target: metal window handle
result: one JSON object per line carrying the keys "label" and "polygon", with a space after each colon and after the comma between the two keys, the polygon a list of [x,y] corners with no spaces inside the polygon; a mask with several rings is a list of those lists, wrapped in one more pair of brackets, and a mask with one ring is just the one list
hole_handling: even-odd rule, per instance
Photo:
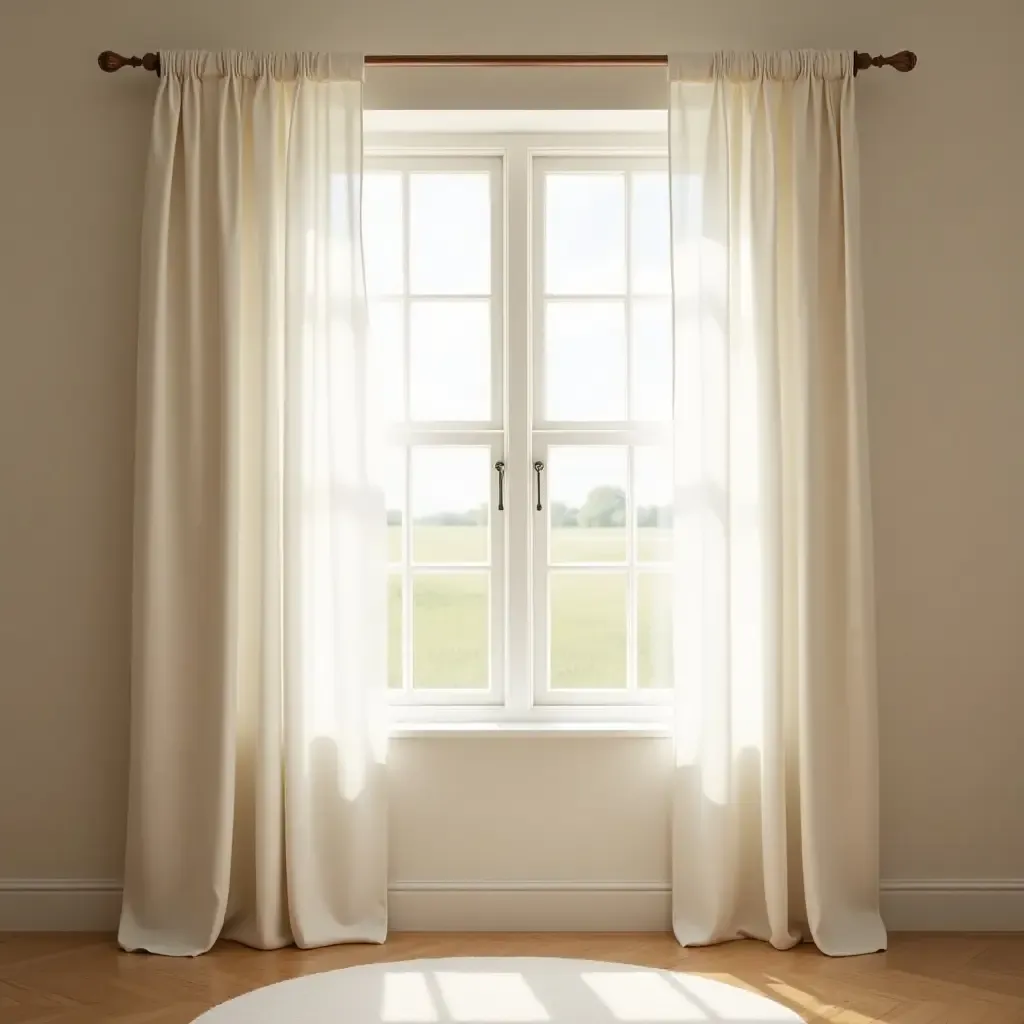
{"label": "metal window handle", "polygon": [[505,462],[500,460],[494,463],[494,468],[498,474],[498,511],[504,511],[504,488],[505,470],[506,466]]}
{"label": "metal window handle", "polygon": [[533,467],[535,472],[536,482],[536,511],[543,511],[541,484],[541,474],[545,467],[544,462],[538,460],[533,463]]}

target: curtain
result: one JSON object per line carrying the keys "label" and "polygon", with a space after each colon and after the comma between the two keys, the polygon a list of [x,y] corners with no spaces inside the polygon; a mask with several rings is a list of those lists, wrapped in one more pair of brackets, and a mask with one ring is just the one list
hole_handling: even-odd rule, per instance
{"label": "curtain", "polygon": [[828,955],[861,954],[886,948],[878,906],[877,744],[870,508],[859,263],[857,165],[852,54],[798,53],[673,59],[669,65],[675,345],[675,509],[674,628],[676,714],[673,831],[673,922],[683,946],[754,936],[783,949],[810,938]]}
{"label": "curtain", "polygon": [[175,955],[202,954],[221,936],[262,948],[383,940],[386,932],[385,641],[386,550],[383,495],[374,473],[379,435],[367,399],[367,320],[360,233],[362,60],[309,54],[274,56],[163,52],[147,180],[141,265],[130,784],[124,897],[119,936],[123,948]]}

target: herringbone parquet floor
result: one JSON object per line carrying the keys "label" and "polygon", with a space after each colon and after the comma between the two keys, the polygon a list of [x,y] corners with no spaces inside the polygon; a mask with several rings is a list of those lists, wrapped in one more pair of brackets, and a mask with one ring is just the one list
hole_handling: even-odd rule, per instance
{"label": "herringbone parquet floor", "polygon": [[205,957],[189,960],[120,953],[110,936],[56,935],[0,935],[0,1024],[187,1024],[208,1008],[244,992],[285,979],[364,962],[446,956],[489,955],[563,956],[640,964],[700,974],[759,991],[798,1012],[806,1021],[856,1024],[1024,1024],[1024,936],[895,935],[886,954],[838,960],[827,959],[808,946],[782,954],[758,943],[745,942],[704,950],[683,950],[668,935],[444,934],[397,934],[381,947],[355,946],[306,951],[259,952],[223,943]]}

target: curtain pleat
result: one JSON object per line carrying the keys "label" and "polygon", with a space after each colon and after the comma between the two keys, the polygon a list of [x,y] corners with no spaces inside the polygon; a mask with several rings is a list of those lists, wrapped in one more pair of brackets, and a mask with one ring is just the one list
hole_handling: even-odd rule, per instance
{"label": "curtain pleat", "polygon": [[670,63],[670,110],[675,352],[675,620],[676,756],[673,822],[673,915],[675,934],[687,946],[755,936],[783,949],[810,938],[827,954],[842,955],[884,950],[887,941],[878,906],[878,787],[871,536],[858,239],[859,220],[852,56],[845,53],[800,52],[677,58]]}
{"label": "curtain pleat", "polygon": [[163,71],[154,116],[144,221],[139,344],[131,765],[124,901],[119,937],[122,947],[176,955],[202,954],[221,936],[263,948],[384,940],[386,928],[385,522],[382,491],[372,471],[380,434],[366,398],[367,325],[360,230],[362,69],[360,59],[316,54],[276,55],[161,53]]}

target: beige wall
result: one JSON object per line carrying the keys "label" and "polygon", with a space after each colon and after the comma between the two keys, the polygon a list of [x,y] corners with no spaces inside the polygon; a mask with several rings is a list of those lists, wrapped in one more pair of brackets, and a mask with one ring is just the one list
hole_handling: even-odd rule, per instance
{"label": "beige wall", "polygon": [[[880,648],[883,872],[886,878],[1024,878],[1024,362],[1020,238],[1024,232],[1021,88],[1013,79],[1024,10],[1015,0],[772,0],[619,0],[518,0],[500,6],[493,0],[4,0],[0,9],[0,878],[118,878],[126,796],[136,256],[152,79],[142,74],[100,75],[94,55],[108,46],[130,53],[160,47],[530,51],[815,47],[917,48],[922,66],[910,77],[875,71],[860,80],[865,260]],[[394,749],[393,876],[402,880],[545,880],[664,881],[668,868],[668,743],[654,739],[400,739]]]}

